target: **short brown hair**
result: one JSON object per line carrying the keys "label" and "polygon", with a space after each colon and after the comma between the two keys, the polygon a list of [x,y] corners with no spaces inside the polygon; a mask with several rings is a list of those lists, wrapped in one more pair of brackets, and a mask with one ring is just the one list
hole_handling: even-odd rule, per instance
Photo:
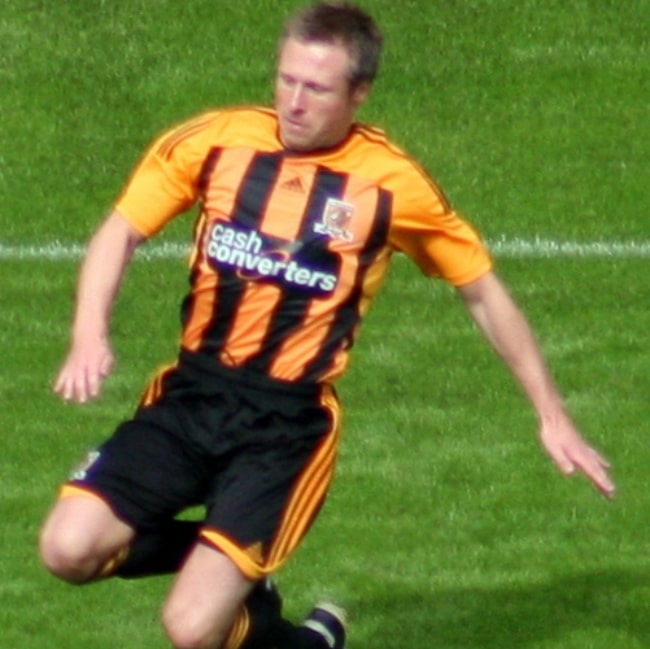
{"label": "short brown hair", "polygon": [[383,41],[383,37],[373,18],[362,9],[351,3],[343,2],[319,2],[301,10],[289,18],[285,25],[281,41],[292,38],[307,42],[311,41],[333,43],[340,42],[348,50],[352,63],[348,78],[351,86],[355,87],[363,82],[372,82],[377,74]]}

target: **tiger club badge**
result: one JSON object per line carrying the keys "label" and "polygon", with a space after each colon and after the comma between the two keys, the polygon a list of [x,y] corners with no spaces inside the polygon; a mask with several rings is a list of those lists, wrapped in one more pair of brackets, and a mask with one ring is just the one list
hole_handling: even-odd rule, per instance
{"label": "tiger club badge", "polygon": [[334,198],[329,198],[325,205],[322,216],[321,221],[314,225],[314,231],[320,234],[323,234],[335,239],[350,241],[354,238],[348,227],[354,213],[355,209],[353,205]]}

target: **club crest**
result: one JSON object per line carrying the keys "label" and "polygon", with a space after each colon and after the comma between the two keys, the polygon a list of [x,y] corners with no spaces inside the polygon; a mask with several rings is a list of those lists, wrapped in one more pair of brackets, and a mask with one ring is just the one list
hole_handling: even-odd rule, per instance
{"label": "club crest", "polygon": [[334,239],[340,239],[346,241],[351,241],[353,236],[348,227],[354,213],[355,209],[353,205],[330,197],[327,201],[320,221],[314,225],[314,231],[320,234],[324,234]]}

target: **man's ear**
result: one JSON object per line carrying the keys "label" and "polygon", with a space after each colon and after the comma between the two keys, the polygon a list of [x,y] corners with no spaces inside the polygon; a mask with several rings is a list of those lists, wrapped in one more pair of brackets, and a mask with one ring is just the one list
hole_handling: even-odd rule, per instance
{"label": "man's ear", "polygon": [[352,102],[358,107],[362,105],[367,99],[370,93],[371,89],[371,83],[366,81],[358,84],[352,91]]}

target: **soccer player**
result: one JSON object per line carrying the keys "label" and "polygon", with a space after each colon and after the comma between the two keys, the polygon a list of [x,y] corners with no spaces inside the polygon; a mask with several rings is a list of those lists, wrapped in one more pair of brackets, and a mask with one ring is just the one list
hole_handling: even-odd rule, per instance
{"label": "soccer player", "polygon": [[[381,284],[393,252],[406,253],[426,275],[441,278],[456,287],[481,330],[520,383],[538,417],[541,443],[563,473],[582,471],[606,497],[614,494],[607,461],[586,443],[568,415],[527,322],[492,269],[492,260],[474,230],[454,212],[432,178],[379,130],[355,122],[355,113],[368,97],[378,67],[382,38],[371,16],[349,3],[318,3],[289,18],[279,43],[274,107],[231,108],[206,113],[161,135],[145,153],[111,212],[91,239],[80,273],[70,348],[53,387],[63,400],[82,403],[96,397],[114,362],[108,336],[111,307],[135,248],[180,214],[198,205],[188,293],[182,304],[182,337],[178,358],[150,382],[133,417],[120,425],[64,485],[41,531],[40,552],[47,568],[62,579],[80,584],[114,575],[128,577],[177,572],[161,614],[164,627],[175,648],[192,649],[255,647],[342,649],[346,637],[343,611],[330,604],[318,605],[298,626],[282,619],[279,596],[270,579],[297,547],[321,508],[332,478],[339,439],[339,404],[331,384],[344,372],[358,326]],[[206,518],[197,522],[176,518],[184,509],[204,504]]]}

